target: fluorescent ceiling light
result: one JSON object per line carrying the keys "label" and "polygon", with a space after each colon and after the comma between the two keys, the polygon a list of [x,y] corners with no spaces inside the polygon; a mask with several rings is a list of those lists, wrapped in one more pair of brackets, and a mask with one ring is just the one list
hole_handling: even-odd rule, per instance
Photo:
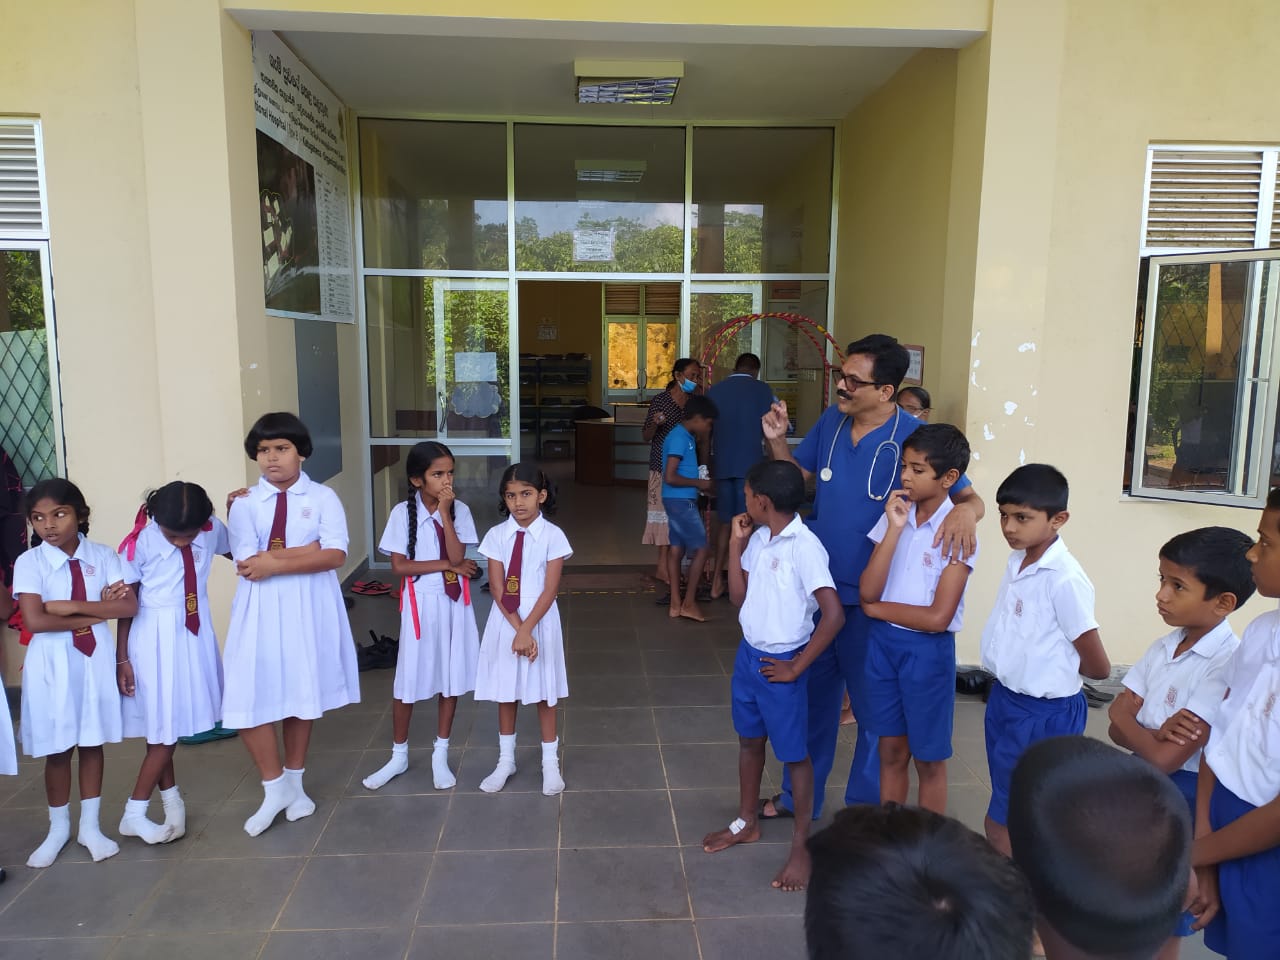
{"label": "fluorescent ceiling light", "polygon": [[587,159],[575,161],[576,179],[580,182],[625,183],[639,183],[646,169],[646,162],[641,160],[607,160]]}
{"label": "fluorescent ceiling light", "polygon": [[680,61],[635,61],[575,60],[575,67],[579,103],[611,103],[653,105],[666,105],[672,103],[678,84],[684,73],[684,64]]}

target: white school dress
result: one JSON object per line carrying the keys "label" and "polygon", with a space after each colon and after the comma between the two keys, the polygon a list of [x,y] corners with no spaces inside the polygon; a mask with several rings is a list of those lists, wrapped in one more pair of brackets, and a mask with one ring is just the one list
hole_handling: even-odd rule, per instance
{"label": "white school dress", "polygon": [[[315,573],[278,575],[259,581],[239,579],[224,651],[225,684],[222,719],[228,728],[245,729],[287,718],[316,719],[329,710],[360,701],[355,648],[336,570]],[[292,548],[319,541],[321,549],[348,549],[348,532],[342,504],[332,490],[302,474],[288,490],[285,545]],[[263,478],[246,496],[235,501],[229,514],[228,525],[232,556],[238,563],[268,548],[278,490]]]}
{"label": "white school dress", "polygon": [[214,557],[230,552],[227,528],[215,517],[209,530],[200,532],[191,545],[195,571],[199,633],[194,635],[187,629],[183,553],[166,539],[153,520],[139,532],[132,561],[123,550],[121,556],[126,582],[140,583],[139,610],[131,624],[128,640],[129,657],[134,670],[135,696],[122,698],[123,732],[125,737],[144,737],[151,744],[175,744],[179,738],[210,730],[221,717],[223,681],[222,666],[207,593],[207,584]]}
{"label": "white school dress", "polygon": [[[568,695],[562,630],[557,602],[553,603],[532,631],[538,646],[538,657],[531,663],[527,657],[515,655],[510,647],[516,633],[498,606],[498,584],[492,586],[494,601],[481,642],[475,689],[475,700],[534,704],[544,701],[551,705]],[[478,549],[484,557],[502,562],[504,573],[508,569],[517,531],[525,530],[520,577],[520,617],[526,617],[538,600],[545,584],[547,563],[551,560],[569,558],[573,551],[563,532],[540,515],[525,529],[512,518],[490,529]]]}
{"label": "white school dress", "polygon": [[[413,602],[408,592],[402,589],[400,640],[392,697],[404,703],[426,700],[438,694],[451,698],[474,690],[479,649],[479,636],[473,608],[464,599],[452,600],[446,595],[443,573],[432,573],[406,579],[412,586],[418,617],[415,629]],[[415,493],[417,528],[413,561],[433,561],[441,559],[441,544],[434,524],[441,519],[439,511],[428,513],[419,493]],[[408,557],[408,503],[402,501],[393,508],[379,544],[379,551],[388,556],[395,553]],[[454,528],[460,542],[465,545],[478,543],[472,512],[463,502],[454,500]]]}
{"label": "white school dress", "polygon": [[[116,643],[108,624],[102,621],[91,628],[97,645],[90,657],[73,647],[71,631],[35,633],[27,651],[22,674],[21,736],[24,753],[36,758],[64,752],[76,746],[91,747],[122,740],[121,700],[116,679]],[[67,553],[44,543],[18,556],[14,566],[13,595],[36,594],[45,602],[71,599],[71,579]],[[81,534],[74,557],[80,561],[87,601],[100,600],[103,587],[124,580],[124,571],[113,548],[87,540]]]}
{"label": "white school dress", "polygon": [[2,695],[4,690],[0,689],[0,775],[16,775],[18,771],[16,748],[13,727],[8,705],[7,696]]}

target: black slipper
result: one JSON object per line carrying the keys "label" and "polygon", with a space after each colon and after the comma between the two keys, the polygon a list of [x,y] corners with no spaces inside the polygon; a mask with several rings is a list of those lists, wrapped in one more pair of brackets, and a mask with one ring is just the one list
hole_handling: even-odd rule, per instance
{"label": "black slipper", "polygon": [[670,606],[671,597],[670,590],[667,593],[655,599],[654,604],[658,606]]}
{"label": "black slipper", "polygon": [[1096,687],[1086,682],[1083,685],[1083,691],[1089,706],[1099,708],[1111,702],[1115,699],[1115,694]]}
{"label": "black slipper", "polygon": [[[790,819],[794,819],[794,812],[785,808],[780,805],[781,794],[768,798],[760,798],[757,816],[759,820]],[[767,814],[764,810],[766,803],[772,803],[775,811],[773,814]]]}

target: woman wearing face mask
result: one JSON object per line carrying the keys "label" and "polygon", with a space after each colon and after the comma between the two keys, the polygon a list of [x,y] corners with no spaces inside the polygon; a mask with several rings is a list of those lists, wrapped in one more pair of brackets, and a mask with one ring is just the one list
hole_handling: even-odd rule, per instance
{"label": "woman wearing face mask", "polygon": [[646,521],[642,543],[657,545],[659,549],[655,579],[667,583],[666,558],[669,543],[667,518],[662,503],[662,448],[667,435],[674,426],[683,421],[683,408],[687,397],[700,389],[701,367],[693,358],[680,358],[673,364],[673,378],[665,390],[652,398],[643,427],[643,438],[650,443],[648,492],[646,510]]}

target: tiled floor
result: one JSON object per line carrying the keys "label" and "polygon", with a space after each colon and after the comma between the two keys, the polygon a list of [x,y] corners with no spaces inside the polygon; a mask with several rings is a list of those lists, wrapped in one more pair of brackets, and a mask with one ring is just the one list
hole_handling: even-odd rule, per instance
{"label": "tiled floor", "polygon": [[[671,622],[649,595],[563,597],[571,694],[561,715],[566,792],[558,799],[541,796],[535,711],[520,712],[519,771],[504,792],[490,797],[476,788],[496,759],[496,713],[491,704],[461,704],[452,739],[459,786],[446,794],[432,790],[429,761],[435,709],[424,704],[415,715],[411,771],[372,795],[360,779],[383,763],[389,747],[391,670],[362,674],[364,701],[319,721],[305,780],[318,811],[297,824],[280,820],[258,839],[245,836],[241,824],[256,806],[260,788],[242,745],[235,740],[179,750],[178,772],[189,810],[189,835],[173,845],[152,848],[128,839],[113,860],[94,865],[74,843],[44,872],[21,866],[47,826],[39,763],[25,763],[19,779],[0,778],[0,860],[11,876],[0,888],[0,955],[6,960],[102,958],[435,958],[684,958],[777,960],[801,955],[803,897],[773,891],[768,884],[784,858],[790,823],[765,824],[763,842],[709,857],[698,845],[703,834],[731,820],[736,806],[736,753],[727,704],[737,622],[727,602],[711,606],[717,623]],[[951,765],[951,804],[954,815],[980,830],[987,795],[979,702],[960,702],[956,709],[956,759]],[[141,754],[138,742],[109,747],[103,824],[111,835]],[[358,635],[395,628],[394,601],[361,599],[352,616]],[[836,769],[848,769],[852,745],[844,730]],[[764,790],[775,787],[779,767],[769,763]],[[1102,712],[1090,711],[1091,732],[1102,733]],[[837,808],[842,790],[828,790],[828,811]],[[1210,957],[1197,943],[1183,958]]]}

